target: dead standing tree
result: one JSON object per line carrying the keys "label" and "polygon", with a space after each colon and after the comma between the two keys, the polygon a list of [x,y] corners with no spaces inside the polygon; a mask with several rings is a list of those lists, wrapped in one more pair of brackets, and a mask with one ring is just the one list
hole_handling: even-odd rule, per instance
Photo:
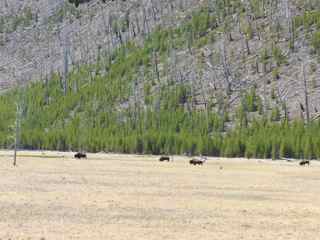
{"label": "dead standing tree", "polygon": [[226,93],[229,97],[232,92],[231,84],[232,80],[232,76],[230,68],[230,64],[228,63],[226,50],[225,45],[223,40],[221,43],[221,50],[220,50],[222,66],[223,67],[223,71],[226,87]]}
{"label": "dead standing tree", "polygon": [[68,70],[68,64],[69,66],[68,62],[69,48],[67,41],[67,39],[65,39],[64,46],[64,63],[63,80],[63,85],[64,95],[68,94],[67,93],[67,86]]}
{"label": "dead standing tree", "polygon": [[303,62],[302,61],[302,66],[301,68],[303,69],[301,69],[303,81],[304,87],[304,94],[305,104],[306,118],[308,124],[310,122],[310,118],[309,103],[309,97],[308,93],[307,82],[305,70],[305,66]]}
{"label": "dead standing tree", "polygon": [[17,164],[17,153],[20,141],[20,133],[21,115],[21,103],[19,100],[16,104],[16,112],[15,129],[15,134],[14,149],[14,153],[13,166],[16,166]]}
{"label": "dead standing tree", "polygon": [[15,124],[14,143],[14,150],[13,165],[14,167],[17,166],[17,153],[19,148],[20,142],[20,136],[22,112],[24,103],[23,99],[23,95],[24,90],[19,88],[19,86],[22,84],[18,82],[18,90],[17,88],[18,95],[16,103],[16,115]]}

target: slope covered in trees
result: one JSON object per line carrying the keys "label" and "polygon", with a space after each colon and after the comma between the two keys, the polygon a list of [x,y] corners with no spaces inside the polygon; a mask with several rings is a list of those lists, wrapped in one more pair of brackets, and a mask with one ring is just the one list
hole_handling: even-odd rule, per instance
{"label": "slope covered in trees", "polygon": [[[22,106],[21,146],[30,149],[44,149],[102,151],[134,153],[154,153],[199,154],[234,157],[239,156],[269,158],[288,157],[303,158],[320,158],[320,122],[311,120],[317,114],[315,100],[319,94],[316,78],[314,89],[311,85],[317,73],[318,32],[320,19],[319,8],[316,1],[305,3],[293,2],[295,14],[288,17],[291,27],[284,29],[282,20],[277,21],[277,13],[272,13],[274,1],[206,1],[198,9],[187,14],[182,22],[176,25],[158,26],[141,40],[136,38],[123,40],[121,31],[117,31],[116,36],[121,43],[107,53],[99,50],[95,61],[74,66],[70,71],[66,65],[63,73],[57,73],[21,88],[10,91],[0,97],[0,146],[10,147],[12,143],[13,128],[8,127],[14,124],[16,99]],[[300,116],[292,114],[293,88],[301,95],[295,97],[300,108]],[[311,73],[295,59],[306,55]],[[289,80],[288,74],[295,71],[298,66],[298,74],[294,81]],[[266,23],[267,29],[259,29]],[[307,87],[295,87],[296,81],[301,81],[296,85]],[[290,5],[285,0],[279,3]],[[298,11],[297,5],[303,9]]]}

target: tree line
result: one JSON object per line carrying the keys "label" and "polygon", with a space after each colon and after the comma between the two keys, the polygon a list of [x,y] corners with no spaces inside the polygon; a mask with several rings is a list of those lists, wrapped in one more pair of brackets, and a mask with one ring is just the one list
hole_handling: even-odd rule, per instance
{"label": "tree line", "polygon": [[[12,143],[15,114],[15,102],[18,96],[22,100],[21,147],[28,149],[43,149],[67,151],[74,150],[153,154],[199,154],[215,156],[272,158],[277,159],[281,157],[306,158],[319,158],[320,142],[319,138],[320,122],[312,122],[305,124],[303,120],[289,122],[286,116],[282,117],[279,108],[274,108],[271,114],[265,112],[262,100],[257,94],[254,87],[243,92],[241,102],[235,114],[225,107],[221,112],[214,107],[215,103],[207,101],[205,108],[201,109],[194,105],[195,98],[192,83],[173,81],[160,70],[174,50],[198,48],[214,40],[215,30],[219,31],[226,18],[237,9],[231,5],[221,7],[227,11],[222,15],[217,15],[209,6],[194,13],[189,21],[177,27],[159,28],[147,36],[142,46],[132,41],[127,41],[107,56],[99,56],[96,63],[76,66],[63,77],[58,72],[40,82],[35,82],[22,89],[15,89],[0,96],[0,146],[10,148]],[[272,51],[280,66],[284,60],[281,53],[275,46]],[[224,68],[227,73],[229,67],[225,63]],[[163,79],[165,77],[169,79],[165,84]],[[226,32],[229,26],[224,25]],[[253,113],[255,118],[248,117]],[[232,1],[233,5],[238,1]]]}

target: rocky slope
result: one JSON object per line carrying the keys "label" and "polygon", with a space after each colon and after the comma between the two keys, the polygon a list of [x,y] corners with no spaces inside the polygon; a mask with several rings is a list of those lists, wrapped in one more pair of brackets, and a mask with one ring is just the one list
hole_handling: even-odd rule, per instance
{"label": "rocky slope", "polygon": [[66,48],[69,53],[67,61],[70,66],[96,61],[99,50],[110,51],[120,44],[120,39],[116,36],[121,27],[121,41],[148,34],[157,24],[166,24],[169,20],[173,21],[178,18],[180,13],[197,5],[199,1],[173,1],[169,0],[159,1],[149,0],[137,1],[110,1],[104,4],[96,0],[92,1],[77,8],[63,0],[52,1],[48,0],[30,0],[22,1],[15,0],[11,1],[2,1],[0,9],[0,33],[0,89],[12,86],[18,82],[41,79],[55,71],[63,71],[65,61],[64,54]]}
{"label": "rocky slope", "polygon": [[[57,71],[63,76],[67,70],[77,65],[93,63],[97,60],[98,56],[110,54],[115,48],[130,39],[140,42],[157,26],[168,26],[178,25],[187,19],[193,9],[210,6],[212,13],[217,12],[219,26],[212,31],[202,32],[204,39],[200,46],[171,51],[171,56],[167,60],[174,81],[191,83],[193,103],[197,108],[203,108],[210,100],[220,105],[216,108],[237,109],[245,90],[255,87],[263,102],[263,108],[270,112],[276,105],[281,109],[282,115],[288,114],[290,118],[303,117],[317,118],[320,107],[320,90],[318,57],[310,43],[315,27],[306,28],[302,25],[294,29],[295,33],[294,50],[291,45],[290,27],[297,17],[309,12],[317,12],[319,7],[317,1],[309,1],[305,3],[298,1],[266,1],[264,6],[256,1],[230,1],[230,6],[223,6],[225,10],[230,12],[228,16],[223,16],[214,1],[172,0],[156,1],[152,0],[136,1],[111,1],[103,4],[99,1],[92,1],[88,4],[83,4],[78,9],[62,0],[57,1],[37,0],[18,1],[1,1],[1,18],[7,20],[1,24],[0,71],[0,89],[8,88],[20,82],[43,79]],[[165,75],[160,62],[160,75]],[[244,12],[238,11],[234,8],[241,6]],[[161,77],[161,84],[165,85],[165,77]],[[209,42],[208,38],[215,38]],[[310,110],[308,115],[306,109]]]}
{"label": "rocky slope", "polygon": [[21,146],[30,149],[45,149],[129,152],[134,153],[148,153],[201,154],[232,157],[239,156],[271,158],[285,157],[306,158],[315,158],[320,156],[319,122],[312,120],[319,118],[320,100],[319,67],[320,45],[320,3],[316,0],[303,1],[273,0],[258,1],[254,0],[206,0],[202,1],[180,0],[109,1],[105,4],[93,0],[88,4],[81,4],[79,8],[65,2],[12,1],[5,4],[0,22],[1,32],[2,89],[19,86],[0,95],[0,142],[0,146],[11,147],[14,119],[21,120]]}

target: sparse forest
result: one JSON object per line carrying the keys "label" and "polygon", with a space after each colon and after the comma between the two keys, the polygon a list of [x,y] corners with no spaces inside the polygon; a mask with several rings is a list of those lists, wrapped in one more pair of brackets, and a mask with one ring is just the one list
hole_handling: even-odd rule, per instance
{"label": "sparse forest", "polygon": [[[319,119],[320,99],[319,61],[320,53],[320,3],[316,0],[303,1],[275,0],[214,0],[208,0],[194,3],[188,1],[167,1],[151,2],[148,9],[140,6],[116,17],[110,13],[101,17],[102,21],[95,41],[79,34],[73,37],[61,31],[60,36],[61,45],[60,64],[43,67],[40,74],[32,75],[33,81],[22,82],[19,78],[18,84],[0,94],[0,147],[12,148],[13,143],[17,104],[22,107],[21,118],[20,147],[26,149],[75,150],[154,154],[180,154],[259,158],[320,158],[320,123]],[[56,22],[75,22],[82,19],[88,5],[77,8],[68,3],[63,3],[64,11],[58,11],[47,19],[48,31],[55,28]],[[24,14],[7,23],[0,17],[0,34],[8,36],[17,29],[30,27],[38,15],[30,8],[26,8]],[[114,3],[94,1],[96,9],[103,9]],[[47,40],[48,51],[55,52]]]}

